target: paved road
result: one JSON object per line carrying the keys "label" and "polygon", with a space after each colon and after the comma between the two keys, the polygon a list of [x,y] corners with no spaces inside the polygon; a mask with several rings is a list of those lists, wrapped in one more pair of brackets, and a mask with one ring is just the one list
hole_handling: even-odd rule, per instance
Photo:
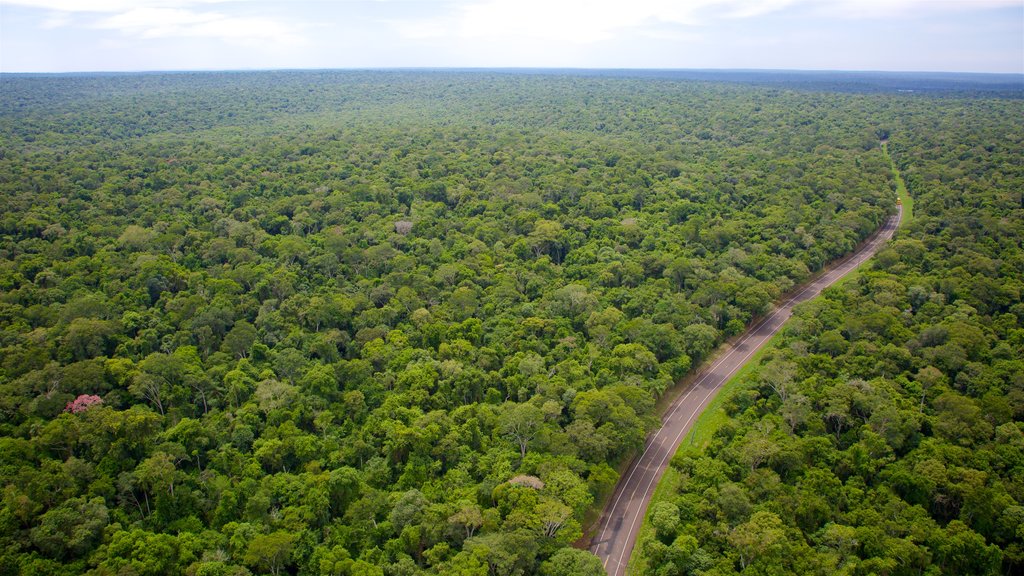
{"label": "paved road", "polygon": [[889,218],[870,240],[853,253],[829,266],[816,280],[801,288],[780,306],[741,336],[732,347],[718,356],[710,366],[705,366],[694,378],[694,384],[671,404],[662,419],[662,427],[650,436],[640,457],[634,460],[619,482],[601,519],[596,539],[592,541],[591,550],[603,560],[605,568],[610,576],[619,576],[624,574],[650,499],[671,458],[693,423],[719,390],[783,325],[791,315],[793,307],[816,296],[876,253],[892,236],[902,216],[902,207],[898,205],[898,212]]}

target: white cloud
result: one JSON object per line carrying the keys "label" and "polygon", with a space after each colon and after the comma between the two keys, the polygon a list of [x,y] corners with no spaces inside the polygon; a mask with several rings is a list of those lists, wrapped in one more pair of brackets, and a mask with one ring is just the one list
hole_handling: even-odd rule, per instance
{"label": "white cloud", "polygon": [[262,17],[230,16],[217,12],[192,10],[176,8],[144,7],[121,12],[94,22],[95,28],[117,30],[125,34],[147,39],[178,37],[204,37],[245,44],[268,42],[291,45],[300,44],[304,41],[297,31],[279,22]]}
{"label": "white cloud", "polygon": [[386,20],[401,36],[411,39],[442,38],[485,39],[519,38],[537,40],[552,40],[580,44],[590,43],[613,37],[618,30],[659,23],[696,24],[694,12],[717,0],[691,0],[684,2],[669,0],[634,0],[628,3],[621,0],[484,0],[447,3],[449,12],[420,19],[398,19]]}
{"label": "white cloud", "polygon": [[451,10],[447,13],[423,19],[387,20],[401,36],[412,39],[451,37],[479,39],[519,38],[585,44],[608,39],[625,29],[645,29],[644,34],[665,34],[664,30],[652,33],[651,28],[667,25],[700,26],[714,19],[743,18],[767,14],[795,4],[801,0],[485,0],[481,1],[465,0],[461,2],[444,2]]}
{"label": "white cloud", "polygon": [[608,39],[621,30],[661,22],[680,24],[696,24],[698,11],[712,0],[698,0],[691,2],[681,2],[669,0],[634,0],[628,3],[620,0],[491,0],[464,6],[457,31],[461,36],[469,38],[489,38],[513,36],[538,39],[567,41],[573,43],[587,43]]}
{"label": "white cloud", "polygon": [[799,0],[747,0],[749,1],[736,2],[726,11],[725,16],[731,18],[747,18],[760,16],[781,10],[791,6],[797,4]]}
{"label": "white cloud", "polygon": [[[382,23],[389,25],[403,38],[414,40],[421,40],[443,38],[451,35],[455,20],[449,17],[433,17],[412,20],[398,19],[383,20]],[[390,0],[373,0],[377,2],[386,2]]]}
{"label": "white cloud", "polygon": [[64,27],[70,25],[73,21],[72,15],[62,12],[54,12],[45,19],[41,25],[42,29],[54,29]]}
{"label": "white cloud", "polygon": [[222,15],[215,13],[203,13],[187,10],[167,8],[148,8],[138,8],[119,13],[101,20],[97,23],[95,27],[112,29],[129,30],[145,29],[155,25],[164,26],[183,26],[200,24],[214,20],[223,19]]}
{"label": "white cloud", "polygon": [[802,0],[802,3],[822,14],[846,18],[883,19],[895,17],[966,11],[973,11],[1000,8],[1021,8],[1021,0]]}
{"label": "white cloud", "polygon": [[122,12],[137,8],[154,7],[177,8],[198,5],[245,1],[247,0],[1,0],[0,5],[9,5],[69,12],[88,12],[99,13]]}
{"label": "white cloud", "polygon": [[415,40],[449,37],[492,40],[516,38],[574,44],[588,44],[616,37],[622,31],[633,30],[649,36],[653,28],[666,25],[691,27],[704,26],[719,21],[759,17],[789,9],[812,12],[836,18],[858,18],[881,19],[901,15],[916,15],[939,12],[1020,6],[1021,0],[463,0],[459,2],[436,2],[448,6],[449,12],[421,19],[387,20],[402,37]]}
{"label": "white cloud", "polygon": [[52,11],[40,26],[45,29],[69,26],[73,24],[103,30],[115,30],[127,36],[143,39],[182,37],[219,39],[226,42],[248,45],[299,45],[305,43],[299,28],[267,17],[230,14],[212,10],[215,5],[244,4],[246,0],[1,0],[0,4],[13,5]]}

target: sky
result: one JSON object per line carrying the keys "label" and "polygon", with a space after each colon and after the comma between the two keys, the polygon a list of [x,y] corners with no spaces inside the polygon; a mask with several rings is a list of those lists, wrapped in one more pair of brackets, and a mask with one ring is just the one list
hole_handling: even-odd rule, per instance
{"label": "sky", "polygon": [[464,67],[532,67],[935,71],[1024,73],[1024,0],[300,0],[271,2],[258,0],[0,0],[0,72],[50,72],[325,68]]}

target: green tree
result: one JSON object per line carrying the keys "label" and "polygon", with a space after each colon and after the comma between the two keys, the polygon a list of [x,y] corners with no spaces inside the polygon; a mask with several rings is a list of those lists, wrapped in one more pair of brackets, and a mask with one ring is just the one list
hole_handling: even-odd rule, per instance
{"label": "green tree", "polygon": [[61,350],[64,356],[73,360],[82,360],[99,356],[109,355],[118,332],[116,325],[110,321],[86,318],[75,318],[69,325],[62,341]]}
{"label": "green tree", "polygon": [[651,506],[649,514],[652,526],[654,526],[658,537],[664,541],[670,541],[675,538],[677,529],[680,521],[679,516],[679,510],[676,505],[670,502],[657,502]]}
{"label": "green tree", "polygon": [[543,411],[530,403],[507,403],[502,412],[499,422],[499,428],[502,434],[510,438],[519,448],[521,457],[525,458],[529,444],[537,435],[543,426],[544,418]]}
{"label": "green tree", "polygon": [[109,518],[108,510],[102,498],[98,497],[88,500],[81,498],[70,498],[57,507],[51,509],[41,516],[39,525],[31,530],[31,540],[42,552],[56,559],[64,559],[78,557],[91,549],[98,539]]}
{"label": "green tree", "polygon": [[598,557],[586,551],[570,548],[561,548],[547,560],[541,563],[539,573],[543,576],[602,576],[606,574],[604,567]]}
{"label": "green tree", "polygon": [[298,539],[298,534],[281,531],[276,531],[269,534],[263,534],[254,536],[246,547],[243,561],[246,565],[262,572],[277,575],[281,573],[291,564],[292,554]]}
{"label": "green tree", "polygon": [[257,340],[257,329],[247,321],[241,320],[236,322],[229,332],[225,336],[223,342],[223,349],[237,358],[247,358],[253,345]]}
{"label": "green tree", "polygon": [[739,555],[741,568],[745,569],[759,560],[767,562],[777,561],[782,554],[787,540],[784,525],[779,517],[773,513],[764,511],[758,511],[753,514],[749,521],[735,527],[728,536],[728,541],[735,549]]}

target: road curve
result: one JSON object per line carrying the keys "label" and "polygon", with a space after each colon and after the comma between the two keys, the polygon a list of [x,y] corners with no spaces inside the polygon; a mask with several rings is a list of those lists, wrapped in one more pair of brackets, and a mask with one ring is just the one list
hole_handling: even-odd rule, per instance
{"label": "road curve", "polygon": [[642,454],[632,462],[620,480],[600,520],[596,536],[589,549],[601,558],[609,576],[620,576],[624,574],[647,508],[656,486],[681,442],[697,418],[720,389],[785,323],[796,305],[813,298],[871,257],[892,237],[902,217],[902,206],[897,205],[897,214],[892,216],[865,242],[854,252],[831,264],[813,281],[790,294],[783,304],[746,331],[736,342],[695,375],[691,387],[673,401],[662,418],[662,427],[648,437]]}

